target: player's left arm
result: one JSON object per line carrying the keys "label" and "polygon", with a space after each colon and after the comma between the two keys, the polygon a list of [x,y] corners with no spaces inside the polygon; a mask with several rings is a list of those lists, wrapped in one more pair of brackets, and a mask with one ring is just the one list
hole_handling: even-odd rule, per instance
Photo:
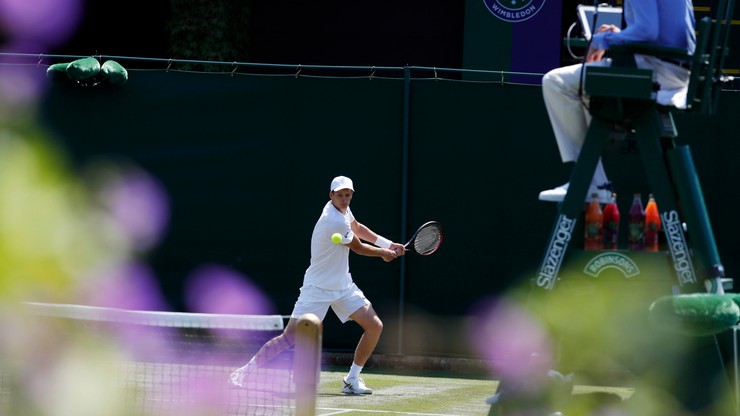
{"label": "player's left arm", "polygon": [[[351,223],[353,233],[363,241],[368,242],[377,246],[401,253],[401,256],[405,251],[403,244],[396,243],[386,239],[373,231],[368,227],[356,220]],[[382,241],[386,241],[385,245]]]}
{"label": "player's left arm", "polygon": [[378,234],[373,231],[368,227],[356,220],[351,223],[352,231],[363,241],[369,242],[374,244],[378,237]]}

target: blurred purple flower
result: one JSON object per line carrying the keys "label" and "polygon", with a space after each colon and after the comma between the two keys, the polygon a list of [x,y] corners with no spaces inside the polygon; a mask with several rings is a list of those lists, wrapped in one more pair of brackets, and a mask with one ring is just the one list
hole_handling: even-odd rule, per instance
{"label": "blurred purple flower", "polygon": [[45,71],[39,70],[34,66],[23,65],[29,62],[20,58],[9,57],[2,62],[10,65],[0,65],[0,103],[6,103],[13,107],[20,107],[35,103],[42,94],[45,87],[49,84],[45,77]]}
{"label": "blurred purple flower", "polygon": [[521,306],[507,299],[487,299],[479,304],[475,309],[473,314],[476,318],[469,328],[470,335],[474,347],[481,356],[488,360],[494,373],[515,380],[544,380],[548,370],[552,368],[552,347],[550,338],[542,324],[531,315]]}
{"label": "blurred purple flower", "polygon": [[169,204],[163,187],[149,174],[140,170],[128,170],[107,185],[103,192],[103,197],[107,206],[120,227],[121,231],[127,235],[137,250],[142,251],[150,249],[158,244],[169,221]]}
{"label": "blurred purple flower", "polygon": [[200,267],[191,274],[186,283],[186,292],[184,297],[188,308],[193,312],[223,314],[243,314],[262,315],[274,313],[274,308],[269,300],[256,285],[245,276],[233,270],[223,266],[211,264]]}
{"label": "blurred purple flower", "polygon": [[168,310],[169,308],[162,295],[156,277],[147,264],[137,263],[127,263],[105,271],[97,273],[92,284],[86,287],[88,302],[91,306],[98,306],[134,310],[157,311]]}
{"label": "blurred purple flower", "polygon": [[83,0],[0,0],[0,24],[8,38],[28,41],[42,45],[47,48],[59,45],[71,37],[81,20],[83,13]]}

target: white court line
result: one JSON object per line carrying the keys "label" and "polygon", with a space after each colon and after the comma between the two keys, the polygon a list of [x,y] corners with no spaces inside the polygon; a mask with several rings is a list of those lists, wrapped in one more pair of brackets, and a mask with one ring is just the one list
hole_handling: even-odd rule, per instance
{"label": "white court line", "polygon": [[329,408],[317,408],[317,410],[327,410],[333,412],[327,413],[318,413],[318,416],[327,416],[355,412],[371,413],[388,414],[404,415],[415,416],[458,416],[460,415],[448,414],[425,413],[407,412],[400,412],[384,410],[355,409]]}
{"label": "white court line", "polygon": [[324,410],[337,410],[329,413],[321,413],[316,416],[328,416],[340,414],[344,413],[348,413],[353,411],[355,410],[347,409],[321,409]]}

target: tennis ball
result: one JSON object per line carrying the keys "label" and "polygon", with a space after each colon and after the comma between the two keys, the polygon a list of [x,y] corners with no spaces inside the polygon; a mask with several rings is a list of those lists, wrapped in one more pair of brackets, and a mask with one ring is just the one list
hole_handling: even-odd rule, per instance
{"label": "tennis ball", "polygon": [[337,233],[334,233],[331,237],[332,242],[336,244],[337,244],[341,243],[342,239],[342,238],[341,234]]}

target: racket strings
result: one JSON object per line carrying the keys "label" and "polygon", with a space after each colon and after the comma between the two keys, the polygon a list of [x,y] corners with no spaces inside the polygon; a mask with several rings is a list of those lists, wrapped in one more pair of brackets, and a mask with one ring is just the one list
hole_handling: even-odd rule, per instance
{"label": "racket strings", "polygon": [[442,230],[435,226],[429,226],[419,231],[419,232],[414,240],[414,248],[416,252],[423,255],[426,254],[430,254],[435,251],[441,242],[442,238]]}

